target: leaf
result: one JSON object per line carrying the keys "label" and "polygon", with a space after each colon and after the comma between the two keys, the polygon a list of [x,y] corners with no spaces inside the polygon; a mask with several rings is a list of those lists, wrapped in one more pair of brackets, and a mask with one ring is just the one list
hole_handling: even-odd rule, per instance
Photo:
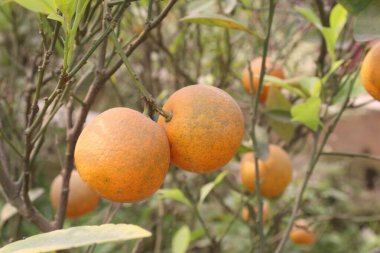
{"label": "leaf", "polygon": [[[0,220],[2,223],[6,221],[11,218],[11,217],[17,213],[17,209],[10,204],[8,203],[6,204],[5,204],[1,212],[0,216]],[[28,194],[30,199],[32,202],[39,198],[44,193],[44,189],[42,188],[36,188],[31,190],[30,190]]]}
{"label": "leaf", "polygon": [[329,55],[333,63],[334,62],[336,61],[335,51],[336,41],[337,41],[336,36],[334,30],[330,27],[323,27],[321,31],[324,38]]}
{"label": "leaf", "polygon": [[340,60],[335,62],[334,62],[330,68],[328,72],[329,73],[326,73],[322,79],[322,83],[325,84],[325,83],[330,77],[344,62],[344,60]]}
{"label": "leaf", "polygon": [[291,116],[290,109],[292,105],[284,95],[277,89],[270,89],[269,92],[266,104],[266,114],[268,117],[268,123],[277,134],[283,139],[287,141],[291,139],[293,136],[295,128],[294,124],[291,121]]}
{"label": "leaf", "polygon": [[311,9],[298,6],[296,6],[295,9],[298,12],[303,16],[310,22],[319,30],[321,30],[323,26],[322,25],[319,18]]}
{"label": "leaf", "polygon": [[185,253],[187,250],[190,243],[191,236],[191,232],[188,226],[186,225],[184,225],[174,234],[172,242],[172,253]]}
{"label": "leaf", "polygon": [[311,94],[311,96],[316,96],[317,98],[320,94],[321,89],[322,85],[322,81],[317,77],[306,77],[308,78],[303,78],[300,82],[301,86],[306,90],[308,90],[309,94]]}
{"label": "leaf", "polygon": [[291,109],[292,119],[293,122],[301,122],[314,131],[316,131],[318,127],[320,124],[320,116],[319,116],[321,104],[321,99],[318,97],[311,97],[305,101],[305,103],[298,104],[294,105]]}
{"label": "leaf", "polygon": [[349,12],[353,14],[357,14],[366,8],[373,0],[339,0],[339,3]]}
{"label": "leaf", "polygon": [[330,26],[333,30],[336,36],[337,39],[347,21],[347,12],[342,5],[338,4],[336,5],[335,5],[331,12],[329,20],[330,20]]}
{"label": "leaf", "polygon": [[57,7],[62,13],[65,18],[70,22],[74,14],[75,10],[76,1],[74,0],[54,0]]}
{"label": "leaf", "polygon": [[221,182],[222,182],[224,178],[227,175],[227,171],[223,171],[215,178],[213,182],[208,183],[201,188],[200,193],[200,199],[198,204],[201,205],[209,194],[213,189],[216,186]]}
{"label": "leaf", "polygon": [[61,23],[65,22],[64,21],[64,18],[56,13],[53,13],[49,14],[47,18],[53,20],[57,21]]}
{"label": "leaf", "polygon": [[55,4],[54,0],[12,0],[25,8],[29,9],[31,11],[38,13],[48,14],[55,13],[57,8]]}
{"label": "leaf", "polygon": [[173,189],[162,189],[158,192],[160,197],[163,198],[172,199],[182,203],[188,206],[191,206],[190,202],[188,200],[180,189],[175,188]]}
{"label": "leaf", "polygon": [[212,15],[193,15],[180,19],[180,21],[185,22],[200,24],[211,26],[222,27],[224,28],[238,30],[252,34],[254,33],[245,26],[230,18],[224,16],[222,15],[214,14]]}
{"label": "leaf", "polygon": [[272,76],[265,75],[264,78],[265,82],[268,84],[273,84],[276,86],[280,87],[289,91],[300,96],[300,97],[307,98],[308,96],[308,94],[304,94],[306,93],[298,87],[297,86],[288,84],[287,80],[282,79]]}
{"label": "leaf", "polygon": [[0,249],[0,253],[33,253],[48,252],[85,246],[87,245],[129,240],[152,236],[150,232],[135,225],[119,224],[105,224],[98,226],[82,226],[59,230],[33,236],[7,245]]}
{"label": "leaf", "polygon": [[371,40],[380,38],[380,25],[379,27],[380,19],[380,0],[373,0],[367,8],[360,12],[355,21],[354,26],[354,37],[356,41],[363,42]]}
{"label": "leaf", "polygon": [[200,227],[196,229],[191,232],[191,235],[190,242],[196,241],[197,240],[205,235],[205,232],[203,228],[201,227]]}

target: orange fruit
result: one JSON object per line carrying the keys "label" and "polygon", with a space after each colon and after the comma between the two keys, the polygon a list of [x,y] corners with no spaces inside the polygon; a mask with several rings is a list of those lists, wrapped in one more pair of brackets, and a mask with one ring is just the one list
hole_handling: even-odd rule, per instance
{"label": "orange fruit", "polygon": [[[267,222],[269,215],[269,204],[268,202],[264,202],[263,205],[263,223],[265,224]],[[243,221],[249,221],[250,217],[249,209],[246,205],[242,210],[241,217]],[[254,209],[256,215],[258,215],[258,209],[256,206]]]}
{"label": "orange fruit", "polygon": [[[287,153],[280,147],[275,145],[269,145],[269,153],[268,157],[266,161],[260,160],[258,162],[259,166],[260,180],[260,190],[263,197],[271,198],[278,196],[283,193],[287,186],[290,182],[292,178],[292,166],[289,158]],[[252,152],[248,152],[243,156],[241,164],[241,177],[243,185],[251,192],[255,191],[255,183],[256,177],[254,157]]]}
{"label": "orange fruit", "polygon": [[[69,185],[69,191],[67,204],[66,211],[66,217],[70,217],[72,218],[81,216],[95,209],[98,204],[99,200],[99,196],[86,185],[80,177],[77,171],[73,170],[71,174]],[[50,197],[52,205],[54,209],[58,209],[60,199],[63,180],[63,175],[58,175],[52,182],[50,189]]]}
{"label": "orange fruit", "polygon": [[232,97],[221,89],[211,86],[198,84],[185,87],[173,93],[163,107],[165,111],[172,112],[172,118],[168,123],[163,116],[159,116],[158,123],[166,130],[170,145],[172,163],[181,168],[188,171],[200,173],[204,173],[213,171],[225,165],[234,155],[240,145],[243,136],[244,126],[243,115],[238,105]]}
{"label": "orange fruit", "polygon": [[[256,93],[258,89],[260,76],[261,72],[262,57],[259,57],[251,61],[251,67],[253,78],[253,84],[254,92]],[[284,73],[280,66],[276,64],[276,65],[273,66],[269,57],[266,57],[266,75],[268,75],[276,77],[282,79],[286,78],[285,77]],[[243,85],[246,92],[250,94],[250,74],[248,68],[243,69],[242,77]],[[270,87],[270,83],[263,83],[263,87],[262,92],[260,96],[260,102],[265,103],[269,92]]]}
{"label": "orange fruit", "polygon": [[294,244],[301,245],[309,245],[314,243],[316,239],[316,236],[314,232],[306,220],[304,220],[300,219],[295,222],[291,231],[289,235],[289,237]]}
{"label": "orange fruit", "polygon": [[380,59],[380,42],[378,42],[372,47],[365,57],[363,61],[360,74],[363,85],[369,94],[374,98],[379,101],[380,101],[380,73],[379,69]]}
{"label": "orange fruit", "polygon": [[147,198],[157,191],[163,182],[168,170],[170,159],[170,153],[168,141],[164,130],[158,124],[142,114],[134,110],[127,108],[112,108],[100,114],[85,127],[78,139],[75,150],[75,160],[78,171],[84,182],[104,198],[118,202],[136,202]]}

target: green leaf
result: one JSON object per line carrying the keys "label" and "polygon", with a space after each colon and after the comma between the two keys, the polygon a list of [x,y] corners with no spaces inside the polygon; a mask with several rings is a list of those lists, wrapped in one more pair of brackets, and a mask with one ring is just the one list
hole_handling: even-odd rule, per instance
{"label": "green leaf", "polygon": [[213,189],[216,186],[223,181],[224,177],[227,175],[227,171],[223,171],[215,178],[213,182],[208,183],[201,188],[200,193],[200,199],[198,204],[201,205],[209,194]]}
{"label": "green leaf", "polygon": [[335,5],[331,12],[329,20],[330,20],[330,26],[333,30],[336,36],[337,39],[347,21],[347,12],[342,5],[338,4],[336,5]]}
{"label": "green leaf", "polygon": [[47,18],[53,20],[57,21],[61,23],[65,22],[64,21],[64,18],[56,13],[53,13],[49,14]]}
{"label": "green leaf", "polygon": [[330,27],[323,27],[321,31],[324,38],[329,55],[333,63],[334,62],[336,61],[335,51],[336,41],[337,41],[336,36],[334,30]]}
{"label": "green leaf", "polygon": [[363,42],[380,38],[380,0],[373,0],[367,8],[360,12],[355,21],[354,26],[354,37],[356,41]]}
{"label": "green leaf", "polygon": [[280,87],[289,91],[300,96],[300,97],[307,98],[308,96],[308,94],[304,94],[306,93],[298,87],[297,86],[288,84],[287,80],[282,79],[272,76],[265,75],[264,78],[265,82],[268,84],[273,84],[276,86]]}
{"label": "green leaf", "polygon": [[344,8],[348,11],[353,14],[357,14],[366,8],[373,0],[339,0],[339,3],[344,6]]}
{"label": "green leaf", "polygon": [[185,253],[187,250],[190,243],[191,236],[191,232],[188,226],[187,225],[183,225],[174,235],[172,241],[172,253]]}
{"label": "green leaf", "polygon": [[330,68],[328,72],[329,73],[326,73],[322,79],[322,83],[324,84],[330,77],[344,62],[344,60],[341,60],[334,62]]}
{"label": "green leaf", "polygon": [[190,201],[188,200],[180,189],[175,188],[173,189],[162,189],[158,191],[159,195],[161,198],[172,199],[182,203],[188,206],[191,206]]}
{"label": "green leaf", "polygon": [[76,1],[74,0],[55,0],[55,3],[57,7],[62,13],[65,18],[70,22],[74,14],[75,10]]}
{"label": "green leaf", "polygon": [[292,119],[293,122],[301,122],[314,131],[316,131],[318,127],[320,124],[320,118],[319,113],[320,115],[321,99],[318,97],[311,97],[305,101],[305,103],[298,104],[294,105],[291,109]]}
{"label": "green leaf", "polygon": [[293,137],[295,128],[294,124],[291,121],[291,116],[290,109],[292,105],[288,100],[282,93],[279,89],[270,89],[266,103],[266,114],[268,117],[268,122],[271,127],[280,137],[286,141],[289,141]]}
{"label": "green leaf", "polygon": [[85,246],[87,245],[129,240],[147,237],[151,237],[151,233],[135,225],[119,224],[106,224],[98,226],[82,226],[59,230],[33,236],[7,245],[0,249],[0,253],[33,253],[48,252],[74,248]]}
{"label": "green leaf", "polygon": [[224,28],[238,30],[252,34],[254,33],[245,26],[230,18],[220,15],[215,14],[213,15],[193,15],[180,19],[180,21],[185,22],[200,24],[211,26],[222,27]]}
{"label": "green leaf", "polygon": [[198,240],[198,239],[203,237],[205,234],[205,232],[203,228],[201,227],[200,227],[196,229],[191,232],[191,236],[190,241],[191,242]]}
{"label": "green leaf", "polygon": [[25,8],[29,9],[31,11],[38,13],[48,14],[55,13],[57,8],[55,4],[54,0],[12,0]]}
{"label": "green leaf", "polygon": [[306,90],[308,90],[308,91],[311,96],[316,96],[317,98],[320,94],[321,89],[322,85],[322,81],[317,77],[306,77],[308,78],[303,78],[300,82],[301,86]]}
{"label": "green leaf", "polygon": [[[3,223],[9,219],[14,215],[17,213],[17,209],[10,204],[8,203],[6,204],[5,204],[1,212],[0,217],[0,222]],[[28,194],[30,199],[32,202],[39,198],[44,193],[44,189],[42,188],[38,188],[30,190]]]}
{"label": "green leaf", "polygon": [[306,8],[298,6],[296,6],[295,9],[298,12],[303,16],[310,22],[319,30],[321,30],[323,26],[322,25],[319,18],[310,8]]}

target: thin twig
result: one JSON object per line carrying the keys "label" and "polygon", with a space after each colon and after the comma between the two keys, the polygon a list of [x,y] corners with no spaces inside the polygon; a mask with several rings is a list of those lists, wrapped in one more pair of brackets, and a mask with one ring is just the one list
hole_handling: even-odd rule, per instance
{"label": "thin twig", "polygon": [[339,156],[353,158],[362,158],[371,160],[380,161],[380,156],[375,156],[370,154],[360,153],[354,153],[336,152],[322,152],[321,155],[326,156]]}

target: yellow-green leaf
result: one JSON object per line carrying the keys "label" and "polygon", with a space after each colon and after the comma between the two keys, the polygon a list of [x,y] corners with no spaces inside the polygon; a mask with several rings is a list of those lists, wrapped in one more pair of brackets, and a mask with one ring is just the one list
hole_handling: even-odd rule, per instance
{"label": "yellow-green leaf", "polygon": [[185,225],[181,227],[175,234],[172,241],[172,253],[183,253],[187,252],[188,247],[190,242],[191,236],[191,232],[188,226],[186,225]]}
{"label": "yellow-green leaf", "polygon": [[37,253],[48,252],[67,249],[80,247],[93,244],[98,244],[103,243],[130,240],[152,236],[150,232],[135,225],[119,224],[105,224],[98,226],[82,226],[59,230],[33,236],[7,245],[0,249],[0,253]]}
{"label": "yellow-green leaf", "polygon": [[244,31],[248,33],[253,34],[252,31],[242,24],[230,18],[226,17],[222,15],[215,14],[213,15],[192,15],[181,19],[180,21],[198,24],[201,24],[211,26],[222,27],[224,28],[237,30]]}
{"label": "yellow-green leaf", "polygon": [[55,13],[57,8],[55,4],[54,0],[12,0],[15,2],[24,7],[34,12],[40,13],[47,14]]}

